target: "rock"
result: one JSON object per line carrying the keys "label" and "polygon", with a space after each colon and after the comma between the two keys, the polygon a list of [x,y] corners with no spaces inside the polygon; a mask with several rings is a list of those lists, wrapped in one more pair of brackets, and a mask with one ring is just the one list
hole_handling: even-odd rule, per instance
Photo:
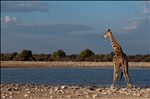
{"label": "rock", "polygon": [[50,98],[53,98],[53,96],[50,96]]}
{"label": "rock", "polygon": [[108,89],[107,92],[109,94],[111,94],[113,91],[110,89]]}
{"label": "rock", "polygon": [[19,84],[15,84],[15,86],[19,86]]}
{"label": "rock", "polygon": [[59,88],[63,89],[66,89],[66,86],[64,85]]}
{"label": "rock", "polygon": [[67,90],[64,92],[68,93],[70,91]]}
{"label": "rock", "polygon": [[126,95],[130,95],[130,93],[126,93]]}
{"label": "rock", "polygon": [[36,85],[35,90],[37,90],[38,89]]}
{"label": "rock", "polygon": [[12,88],[9,88],[6,90],[11,91],[12,91]]}
{"label": "rock", "polygon": [[102,88],[95,89],[97,90],[95,91],[99,92],[103,90]]}
{"label": "rock", "polygon": [[5,94],[6,98],[8,95],[9,94]]}
{"label": "rock", "polygon": [[121,89],[123,92],[127,91],[127,88],[123,88]]}
{"label": "rock", "polygon": [[15,86],[15,84],[10,84],[11,86]]}
{"label": "rock", "polygon": [[13,95],[13,93],[11,92],[8,94]]}
{"label": "rock", "polygon": [[81,96],[82,94],[81,95],[78,91],[77,93],[76,91],[75,96]]}
{"label": "rock", "polygon": [[49,94],[52,94],[54,92],[50,91]]}
{"label": "rock", "polygon": [[86,95],[86,98],[89,98],[89,95]]}
{"label": "rock", "polygon": [[42,88],[41,91],[44,91]]}
{"label": "rock", "polygon": [[141,96],[141,94],[139,93],[137,93],[136,96]]}
{"label": "rock", "polygon": [[97,98],[98,96],[99,95],[95,94],[94,93],[93,98]]}
{"label": "rock", "polygon": [[18,91],[20,89],[16,87],[15,89],[14,87],[14,91]]}
{"label": "rock", "polygon": [[62,90],[58,90],[57,93],[64,93],[64,91]]}
{"label": "rock", "polygon": [[27,93],[32,93],[29,91],[27,91]]}
{"label": "rock", "polygon": [[56,92],[60,89],[57,87],[55,87],[54,90]]}
{"label": "rock", "polygon": [[13,96],[9,96],[9,98],[13,98]]}
{"label": "rock", "polygon": [[94,91],[94,87],[90,87],[89,90]]}
{"label": "rock", "polygon": [[25,94],[24,97],[28,97],[28,94]]}
{"label": "rock", "polygon": [[6,90],[11,91],[18,91],[20,89],[16,87],[17,88],[9,88]]}
{"label": "rock", "polygon": [[145,94],[144,97],[148,97],[149,95],[150,94]]}
{"label": "rock", "polygon": [[6,98],[7,97],[3,95],[2,98]]}
{"label": "rock", "polygon": [[89,92],[85,91],[84,93],[83,91],[83,94],[87,94],[88,96]]}
{"label": "rock", "polygon": [[100,94],[106,95],[108,93],[104,91],[105,92],[103,92]]}
{"label": "rock", "polygon": [[72,98],[73,97],[69,95],[65,96],[68,98]]}

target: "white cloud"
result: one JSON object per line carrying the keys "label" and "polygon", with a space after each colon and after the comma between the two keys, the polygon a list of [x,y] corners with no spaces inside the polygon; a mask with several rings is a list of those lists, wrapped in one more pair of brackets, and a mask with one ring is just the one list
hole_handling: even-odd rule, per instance
{"label": "white cloud", "polygon": [[147,15],[149,15],[150,13],[150,9],[149,11],[150,7],[150,1],[141,1],[140,3],[142,6],[142,14]]}
{"label": "white cloud", "polygon": [[131,30],[139,28],[139,26],[144,19],[145,18],[135,18],[127,20],[126,19],[125,23],[130,24],[132,25],[124,27],[124,30]]}
{"label": "white cloud", "polygon": [[13,17],[12,20],[16,22],[17,21],[16,17]]}
{"label": "white cloud", "polygon": [[3,17],[5,18],[1,18],[1,21],[2,25],[9,23],[20,23],[22,22],[15,17],[7,16]]}
{"label": "white cloud", "polygon": [[149,9],[144,9],[143,12],[143,14],[150,14],[150,13]]}
{"label": "white cloud", "polygon": [[4,12],[27,12],[38,11],[45,12],[43,11],[48,11],[48,4],[43,2],[28,1],[18,1],[20,2],[15,1],[11,2],[13,1],[2,1],[1,4],[1,11]]}
{"label": "white cloud", "polygon": [[143,17],[129,19],[124,22],[128,25],[123,28],[124,30],[129,32],[138,31],[143,31],[149,33],[149,31],[150,19],[149,21],[150,17],[148,16],[146,16],[150,14],[150,9],[149,11],[150,6],[150,2],[148,1],[140,1],[138,6],[142,7],[141,8],[141,11],[140,12]]}
{"label": "white cloud", "polygon": [[30,24],[32,23],[27,24],[29,23],[24,23],[20,21],[20,20],[15,17],[6,16],[3,18],[1,18],[2,22],[1,21],[2,29],[3,31],[1,32],[5,32],[9,33],[9,32],[6,31],[11,31],[10,33],[13,33],[11,32],[17,33],[15,32],[19,33],[19,32],[27,34],[50,34],[61,35],[66,34],[71,35],[70,33],[78,32],[82,31],[86,31],[91,30],[94,28],[89,25],[79,24],[61,24],[57,23],[59,24],[44,23],[44,24],[39,23],[33,24],[34,23]]}
{"label": "white cloud", "polygon": [[138,28],[138,25],[134,25],[125,27],[124,26],[124,30],[130,30]]}
{"label": "white cloud", "polygon": [[94,32],[89,30],[89,31],[82,30],[84,31],[79,31],[71,32],[68,34],[79,35],[90,35],[95,34],[93,35],[97,34],[101,34],[98,32]]}
{"label": "white cloud", "polygon": [[11,20],[9,16],[5,16],[4,21],[5,22],[9,22]]}

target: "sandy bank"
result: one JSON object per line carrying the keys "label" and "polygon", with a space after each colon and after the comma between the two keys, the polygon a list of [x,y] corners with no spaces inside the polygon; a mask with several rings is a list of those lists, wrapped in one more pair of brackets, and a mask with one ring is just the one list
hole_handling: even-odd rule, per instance
{"label": "sandy bank", "polygon": [[99,99],[150,99],[150,87],[144,88],[135,87],[131,89],[121,87],[121,88],[116,87],[112,89],[109,88],[111,87],[97,86],[70,86],[62,85],[54,86],[44,85],[26,84],[9,84],[7,85],[1,85],[1,99],[96,99],[94,98]]}
{"label": "sandy bank", "polygon": [[[11,68],[16,67],[20,68],[25,67],[103,67],[107,66],[108,67],[112,67],[113,65],[113,63],[111,62],[66,62],[62,61],[64,62],[58,61],[49,62],[45,61],[44,62],[42,61],[43,62],[39,61],[1,61],[1,68]],[[150,62],[129,62],[129,67],[133,67],[142,68],[142,67],[146,68],[150,68]]]}

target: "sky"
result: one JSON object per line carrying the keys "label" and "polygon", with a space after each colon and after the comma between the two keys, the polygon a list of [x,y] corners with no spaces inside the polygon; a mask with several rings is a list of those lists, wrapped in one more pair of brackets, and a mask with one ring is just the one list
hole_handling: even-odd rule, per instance
{"label": "sky", "polygon": [[113,51],[110,42],[109,38],[103,39],[102,37],[109,27],[110,28],[116,40],[121,46],[123,50],[127,55],[144,54],[150,54],[150,32],[149,28],[150,20],[150,2],[148,1],[1,1],[1,53],[9,53],[16,52],[21,53],[23,49],[31,50],[33,54],[42,54],[40,53],[50,54],[59,49],[63,50],[67,55],[75,54],[79,54],[82,50],[86,49],[90,49],[96,54],[107,54]]}

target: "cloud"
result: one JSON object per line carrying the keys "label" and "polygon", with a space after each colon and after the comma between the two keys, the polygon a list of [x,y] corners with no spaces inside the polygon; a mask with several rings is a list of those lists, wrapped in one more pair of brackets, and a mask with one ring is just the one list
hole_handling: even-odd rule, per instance
{"label": "cloud", "polygon": [[27,12],[38,11],[45,12],[43,11],[48,11],[48,4],[43,2],[36,2],[34,1],[30,2],[32,1],[20,2],[22,1],[18,2],[12,1],[14,2],[10,1],[6,1],[4,2],[5,1],[1,2],[1,11],[4,12]]}
{"label": "cloud", "polygon": [[150,9],[149,11],[150,6],[150,2],[148,1],[142,1],[140,2],[142,6],[142,14],[147,15],[149,15],[150,13]]}
{"label": "cloud", "polygon": [[2,27],[2,30],[8,33],[8,31],[12,31],[10,33],[14,32],[15,33],[19,33],[19,32],[27,34],[57,34],[61,35],[66,34],[70,35],[69,34],[77,32],[82,31],[92,30],[94,28],[89,25],[79,24],[61,24],[57,23],[59,24],[46,23],[42,24],[43,23],[30,24],[32,23],[27,24],[29,23],[24,23],[20,21],[20,20],[15,17],[6,16],[3,18],[1,18],[2,24],[1,23]]}
{"label": "cloud", "polygon": [[15,17],[6,16],[3,18],[1,18],[1,22],[4,23],[20,23],[22,22]]}
{"label": "cloud", "polygon": [[135,32],[142,32],[149,33],[150,17],[146,15],[149,15],[150,13],[149,8],[150,2],[146,1],[143,1],[139,2],[139,3],[142,10],[142,14],[140,10],[140,12],[142,17],[129,19],[125,21],[124,22],[128,25],[123,28],[126,32],[131,32],[129,33],[137,31]]}
{"label": "cloud", "polygon": [[139,3],[138,4],[138,8],[140,5],[141,9],[142,10],[139,10],[140,15],[141,13],[141,17],[139,17],[128,19],[125,21],[124,20],[125,26],[123,28],[124,32],[123,36],[119,39],[122,40],[122,45],[127,46],[123,49],[129,51],[127,52],[132,54],[135,53],[149,53],[149,37],[150,33],[149,29],[150,25],[149,8],[149,4],[150,4],[149,2],[141,2]]}
{"label": "cloud", "polygon": [[134,18],[126,20],[125,22],[127,26],[126,26],[122,29],[125,30],[126,33],[137,33],[141,34],[144,33],[149,34],[150,33],[149,29],[150,25],[150,17],[142,17],[140,18]]}
{"label": "cloud", "polygon": [[[132,43],[133,41],[134,40],[140,41],[145,40],[146,43],[142,44],[146,47],[149,46],[149,37],[150,33],[149,29],[150,25],[150,16],[149,18],[148,13],[145,13],[149,10],[146,8],[150,7],[148,6],[149,2],[142,2],[138,3],[138,7],[139,6],[139,4],[142,9],[142,12],[140,9],[139,12],[141,15],[141,17],[131,18],[124,21],[125,25],[123,28],[124,35],[123,37],[131,41]],[[137,47],[138,42],[134,44],[136,45]]]}
{"label": "cloud", "polygon": [[[145,18],[135,18],[127,20],[126,19],[125,23],[130,24],[132,25],[124,27],[124,30],[131,30],[138,29],[141,25],[142,24],[146,21],[145,20],[149,21]],[[147,25],[148,25],[148,24],[147,23]]]}
{"label": "cloud", "polygon": [[[132,18],[134,19],[127,20],[127,25],[130,24],[131,24],[131,25],[124,27],[124,36],[123,37],[127,39],[133,41],[131,40],[136,40],[140,41],[141,40],[145,40],[145,42],[149,42],[149,37],[150,33],[149,29],[150,23],[149,18]],[[145,46],[149,46],[148,43],[144,43]]]}

